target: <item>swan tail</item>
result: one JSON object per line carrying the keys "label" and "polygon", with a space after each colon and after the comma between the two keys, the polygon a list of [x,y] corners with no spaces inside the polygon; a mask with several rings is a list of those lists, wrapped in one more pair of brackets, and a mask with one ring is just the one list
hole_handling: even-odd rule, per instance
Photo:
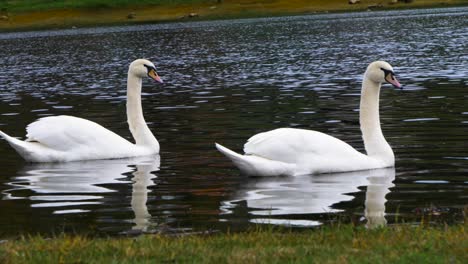
{"label": "swan tail", "polygon": [[8,135],[0,130],[0,137],[5,139],[5,141],[7,137],[10,137]]}
{"label": "swan tail", "polygon": [[217,143],[215,143],[215,145],[219,152],[220,152],[227,157],[236,164],[238,162],[244,162],[245,160],[245,156],[239,154]]}
{"label": "swan tail", "polygon": [[22,143],[22,141],[10,136],[9,135],[5,133],[0,130],[0,138],[2,138],[6,140],[9,144],[13,146],[13,145],[20,144],[21,141]]}
{"label": "swan tail", "polygon": [[33,161],[32,156],[33,155],[32,151],[28,147],[30,143],[28,142],[23,141],[10,136],[4,132],[0,131],[0,138],[2,138],[6,140],[13,149],[22,157],[26,160],[29,161]]}
{"label": "swan tail", "polygon": [[287,163],[271,160],[257,156],[253,155],[242,155],[235,152],[217,143],[215,143],[216,148],[224,155],[232,161],[236,167],[240,169],[242,173],[252,176],[271,176],[290,175],[294,175],[295,165]]}

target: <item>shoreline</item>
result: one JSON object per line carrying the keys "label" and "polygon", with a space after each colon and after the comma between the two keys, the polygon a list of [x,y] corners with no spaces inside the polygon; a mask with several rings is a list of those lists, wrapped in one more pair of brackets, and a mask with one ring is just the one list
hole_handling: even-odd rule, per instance
{"label": "shoreline", "polygon": [[59,9],[35,11],[16,12],[0,11],[0,33],[53,29],[77,28],[107,26],[176,22],[245,18],[270,17],[334,13],[356,12],[369,10],[374,11],[449,7],[468,6],[468,0],[437,0],[415,1],[411,3],[400,3],[392,4],[388,3],[378,4],[373,0],[361,0],[361,3],[351,5],[342,0],[334,0],[328,1],[320,0],[312,2],[305,0],[286,1],[282,0],[262,1],[245,0],[241,1],[231,1],[225,0],[220,3],[208,2],[200,2],[189,4],[167,4],[144,6],[111,7]]}

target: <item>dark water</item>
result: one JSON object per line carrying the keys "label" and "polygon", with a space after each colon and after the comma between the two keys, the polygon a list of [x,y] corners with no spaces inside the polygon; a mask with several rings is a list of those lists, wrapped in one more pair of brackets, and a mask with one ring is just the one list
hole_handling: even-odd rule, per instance
{"label": "dark water", "polygon": [[[462,214],[467,204],[468,158],[468,8],[360,13],[151,25],[124,27],[0,34],[0,129],[12,135],[24,137],[26,125],[39,117],[65,114],[88,118],[130,139],[125,116],[126,73],[128,65],[133,59],[144,57],[152,59],[166,83],[163,87],[145,80],[143,99],[146,120],[161,144],[161,157],[126,160],[96,161],[59,164],[27,164],[2,140],[0,147],[0,235],[7,236],[27,232],[51,234],[64,231],[97,234],[199,230],[243,230],[253,223],[269,223],[305,227],[327,224],[336,220],[370,225],[420,222],[423,216],[435,223],[455,223],[463,220]],[[378,59],[387,60],[393,65],[405,89],[398,90],[385,86],[381,94],[381,114],[382,128],[396,155],[396,168],[391,169],[331,175],[267,178],[245,178],[213,147],[215,141],[240,151],[244,142],[253,134],[278,127],[293,127],[318,130],[336,136],[363,151],[358,121],[358,109],[361,77],[368,63]]]}

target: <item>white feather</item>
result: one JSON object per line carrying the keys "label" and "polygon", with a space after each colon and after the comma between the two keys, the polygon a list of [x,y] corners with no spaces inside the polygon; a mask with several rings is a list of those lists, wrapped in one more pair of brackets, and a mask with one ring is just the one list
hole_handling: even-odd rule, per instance
{"label": "white feather", "polygon": [[134,145],[111,131],[94,122],[84,119],[76,117],[63,115],[61,116],[54,116],[42,118],[28,125],[27,130],[26,141],[32,142],[34,141],[39,142],[43,145],[56,150],[63,151],[73,151],[73,149],[79,148],[84,146],[88,147],[92,147],[97,149],[102,148],[128,147]]}
{"label": "white feather", "polygon": [[143,116],[141,104],[141,80],[147,73],[146,65],[153,66],[151,62],[139,59],[133,62],[129,68],[127,88],[127,108],[128,122],[131,127],[131,132],[137,144],[134,144],[96,123],[85,119],[69,116],[55,116],[42,118],[32,123],[27,126],[27,139],[23,141],[11,137],[0,131],[0,135],[27,161],[36,162],[64,162],[82,160],[107,159],[123,158],[150,155],[159,153],[159,144],[147,126]]}
{"label": "white feather", "polygon": [[380,85],[386,79],[382,68],[394,72],[387,62],[378,61],[370,64],[365,74],[361,97],[360,123],[366,150],[368,155],[359,152],[348,144],[338,139],[320,132],[300,129],[286,128],[281,128],[266,132],[260,133],[251,137],[244,146],[245,155],[238,154],[216,143],[217,149],[231,160],[245,174],[258,176],[295,175],[342,172],[390,167],[394,166],[394,156],[391,148],[386,141],[381,131],[379,117],[379,97]]}

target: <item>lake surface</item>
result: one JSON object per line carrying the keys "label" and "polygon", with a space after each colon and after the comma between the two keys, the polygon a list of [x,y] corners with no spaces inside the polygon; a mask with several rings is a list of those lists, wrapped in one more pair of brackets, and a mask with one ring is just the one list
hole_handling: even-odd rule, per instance
{"label": "lake surface", "polygon": [[[93,234],[123,234],[147,232],[180,232],[210,230],[244,230],[257,223],[309,228],[338,221],[367,225],[419,223],[422,217],[434,223],[454,223],[462,221],[468,198],[468,8],[441,9],[341,14],[148,25],[0,34],[0,129],[13,136],[24,137],[26,125],[38,118],[51,115],[74,115],[92,120],[131,140],[125,117],[126,74],[128,65],[134,59],[144,57],[154,61],[165,85],[145,80],[143,99],[145,118],[161,145],[160,157],[146,157],[127,160],[90,161],[59,164],[26,164],[2,139],[0,143],[0,235],[6,237],[26,232],[49,234],[61,232]],[[358,118],[359,98],[362,76],[368,63],[380,59],[391,63],[405,89],[399,91],[385,84],[381,93],[381,120],[383,133],[396,153],[396,167],[389,169],[314,176],[259,178],[242,176],[232,164],[213,147],[216,141],[239,152],[250,135],[279,127],[290,127],[318,130],[342,139],[359,150],[363,150]]]}

